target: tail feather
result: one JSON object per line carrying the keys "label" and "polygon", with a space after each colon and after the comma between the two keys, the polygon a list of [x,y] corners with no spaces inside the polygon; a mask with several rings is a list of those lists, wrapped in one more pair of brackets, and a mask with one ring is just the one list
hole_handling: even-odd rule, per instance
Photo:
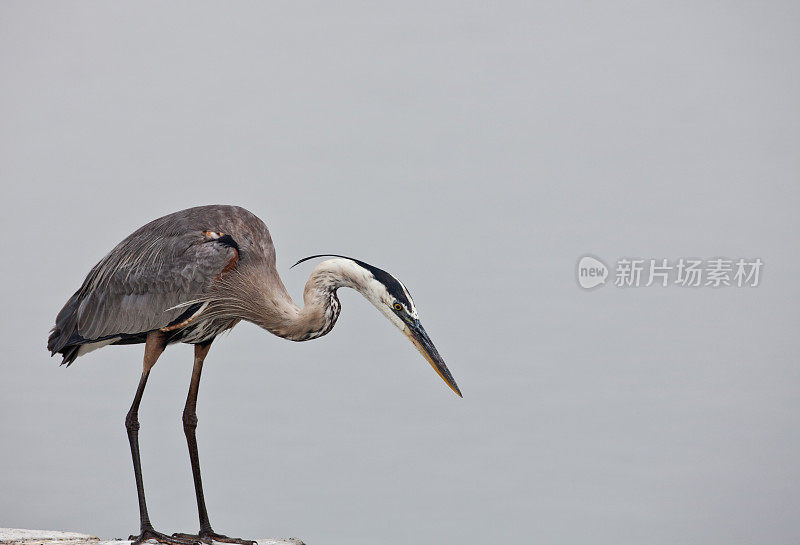
{"label": "tail feather", "polygon": [[80,345],[70,345],[62,350],[63,357],[61,365],[66,365],[68,368],[75,360],[79,354]]}
{"label": "tail feather", "polygon": [[[129,334],[127,333],[114,334],[96,338],[84,338],[78,331],[78,311],[81,305],[82,295],[80,289],[69,300],[57,316],[55,326],[51,329],[47,344],[47,348],[53,356],[60,353],[63,357],[61,365],[70,366],[78,357],[108,344],[128,344],[145,342],[147,332]],[[189,317],[200,308],[201,304],[193,304],[173,322],[168,325],[179,323]]]}
{"label": "tail feather", "polygon": [[55,325],[52,329],[48,338],[47,349],[51,352],[51,356],[59,353],[63,355],[62,365],[66,364],[68,367],[78,356],[78,351],[83,340],[78,333],[77,328],[77,312],[80,305],[80,289],[69,300],[58,314]]}

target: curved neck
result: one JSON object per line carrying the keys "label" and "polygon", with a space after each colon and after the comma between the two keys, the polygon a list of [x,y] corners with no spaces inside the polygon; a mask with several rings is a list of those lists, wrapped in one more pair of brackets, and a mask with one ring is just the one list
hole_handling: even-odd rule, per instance
{"label": "curved neck", "polygon": [[296,309],[295,313],[288,313],[289,319],[285,320],[276,328],[266,328],[278,336],[295,341],[303,341],[318,338],[330,332],[339,316],[340,306],[336,291],[340,287],[344,286],[340,276],[333,271],[322,270],[318,266],[312,273],[306,283],[303,294],[304,306],[299,308],[292,304]]}
{"label": "curved neck", "polygon": [[349,287],[364,293],[363,288],[368,280],[363,270],[355,266],[351,261],[343,259],[330,259],[322,262],[314,269],[306,283],[303,294],[304,305],[301,309],[292,300],[277,273],[265,277],[263,269],[259,271],[253,270],[238,276],[237,280],[231,279],[231,285],[234,281],[237,286],[223,291],[236,295],[235,309],[240,318],[250,321],[278,336],[295,341],[303,341],[317,338],[326,334],[333,328],[340,312],[340,305],[336,292],[339,287]]}

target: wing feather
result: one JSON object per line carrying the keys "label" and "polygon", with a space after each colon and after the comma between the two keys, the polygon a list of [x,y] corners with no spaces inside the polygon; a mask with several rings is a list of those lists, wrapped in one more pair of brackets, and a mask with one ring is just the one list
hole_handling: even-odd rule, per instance
{"label": "wing feather", "polygon": [[121,336],[124,343],[140,337],[142,333],[168,326],[194,305],[208,300],[211,287],[219,274],[225,274],[242,259],[252,263],[259,261],[269,270],[274,270],[275,260],[274,247],[267,227],[258,217],[241,207],[225,205],[207,205],[178,211],[156,219],[138,229],[119,244],[91,270],[79,290],[73,294],[58,314],[46,344],[51,353],[62,353],[68,365],[79,355],[78,346],[89,342]]}
{"label": "wing feather", "polygon": [[110,253],[91,271],[79,293],[83,292],[77,311],[77,333],[84,339],[97,339],[114,335],[140,333],[167,326],[184,312],[183,303],[201,300],[219,274],[237,254],[235,249],[204,237],[200,230],[176,235],[156,235],[149,233],[147,240],[129,237]]}

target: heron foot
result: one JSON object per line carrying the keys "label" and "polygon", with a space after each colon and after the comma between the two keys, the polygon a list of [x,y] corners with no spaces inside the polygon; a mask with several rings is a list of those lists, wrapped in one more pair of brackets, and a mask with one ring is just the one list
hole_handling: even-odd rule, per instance
{"label": "heron foot", "polygon": [[214,542],[219,542],[236,544],[241,545],[258,545],[256,541],[238,538],[234,538],[219,534],[211,530],[202,530],[197,534],[174,533],[172,537],[180,539],[192,541],[200,539],[199,540],[206,544],[211,544]]}
{"label": "heron foot", "polygon": [[131,545],[139,545],[148,540],[153,540],[168,545],[204,545],[198,540],[197,536],[189,536],[189,538],[181,538],[165,534],[157,531],[152,528],[144,528],[139,536],[132,535],[128,537],[132,541]]}

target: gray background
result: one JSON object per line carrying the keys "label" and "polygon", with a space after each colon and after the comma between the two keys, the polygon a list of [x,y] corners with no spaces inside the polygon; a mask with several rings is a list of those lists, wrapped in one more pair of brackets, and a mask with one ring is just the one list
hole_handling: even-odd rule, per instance
{"label": "gray background", "polygon": [[[92,265],[135,227],[170,211],[205,203],[240,203],[267,221],[277,246],[279,269],[297,300],[312,265],[287,269],[299,257],[324,251],[356,256],[396,273],[411,289],[426,325],[466,395],[458,400],[400,334],[355,292],[342,292],[343,316],[331,334],[315,342],[292,344],[244,323],[215,345],[207,362],[199,403],[199,443],[212,522],[220,532],[251,537],[296,535],[312,544],[495,543],[605,544],[786,544],[800,541],[800,396],[797,244],[800,164],[800,9],[796,2],[340,3],[4,3],[0,4],[0,164],[3,196],[0,438],[0,526],[75,530],[122,538],[137,529],[136,497],[123,421],[140,373],[141,347],[112,347],[85,356],[67,371],[43,347],[55,315]],[[153,522],[164,531],[196,529],[194,496],[180,417],[190,373],[191,348],[170,348],[152,375],[141,413],[144,475]],[[613,263],[618,257],[761,257],[765,263],[761,286],[754,289],[602,288],[586,293],[576,285],[574,265],[587,252]]]}

